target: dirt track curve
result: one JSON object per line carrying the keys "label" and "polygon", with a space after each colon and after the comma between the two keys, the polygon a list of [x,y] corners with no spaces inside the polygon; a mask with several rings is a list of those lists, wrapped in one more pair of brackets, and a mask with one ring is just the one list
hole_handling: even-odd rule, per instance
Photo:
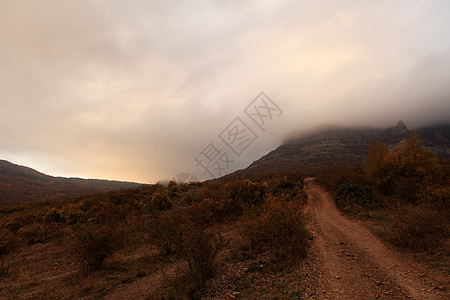
{"label": "dirt track curve", "polygon": [[304,299],[450,299],[450,295],[448,287],[448,277],[433,271],[392,249],[384,244],[368,230],[356,221],[347,219],[340,214],[329,195],[311,179],[307,179],[308,202],[305,211],[310,218],[310,230],[313,234],[314,240],[311,251],[311,256],[306,263],[311,272],[306,277]]}

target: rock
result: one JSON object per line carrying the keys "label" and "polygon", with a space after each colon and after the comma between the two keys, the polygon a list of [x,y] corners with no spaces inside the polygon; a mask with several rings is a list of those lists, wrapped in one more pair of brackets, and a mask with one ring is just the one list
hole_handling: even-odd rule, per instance
{"label": "rock", "polygon": [[232,292],[232,296],[236,298],[240,296],[241,293],[236,291],[237,292]]}

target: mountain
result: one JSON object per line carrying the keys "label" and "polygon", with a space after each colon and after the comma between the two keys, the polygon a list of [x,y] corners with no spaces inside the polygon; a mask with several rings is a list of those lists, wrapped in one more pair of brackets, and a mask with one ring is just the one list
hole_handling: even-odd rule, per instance
{"label": "mountain", "polygon": [[[395,147],[403,140],[409,137],[410,131],[402,121],[399,121],[396,126],[382,129],[372,128],[354,128],[334,127],[324,128],[313,133],[294,137],[287,140],[277,148],[253,163],[246,169],[237,172],[234,174],[254,174],[270,170],[276,170],[300,168],[306,171],[310,171],[324,165],[357,165],[362,163],[366,154],[371,141],[379,141],[385,143],[391,148]],[[441,157],[450,158],[450,124],[440,124],[415,130],[421,137],[425,145]]]}
{"label": "mountain", "polygon": [[80,196],[92,193],[103,192],[125,188],[134,188],[143,184],[126,182],[92,179],[68,178],[50,176],[39,172],[31,168],[14,164],[4,160],[0,160],[0,205],[9,205],[25,203],[44,200],[52,200]]}
{"label": "mountain", "polygon": [[450,151],[449,147],[450,139],[450,124],[437,124],[437,125],[420,128],[415,131],[419,134],[423,140],[425,146],[429,148],[438,155],[446,158],[450,158]]}

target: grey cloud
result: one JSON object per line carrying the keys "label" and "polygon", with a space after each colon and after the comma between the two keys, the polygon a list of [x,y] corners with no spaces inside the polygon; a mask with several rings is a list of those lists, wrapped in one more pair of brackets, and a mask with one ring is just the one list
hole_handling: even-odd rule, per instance
{"label": "grey cloud", "polygon": [[198,171],[192,158],[218,134],[262,89],[286,111],[236,162],[232,168],[244,167],[274,147],[293,131],[305,131],[321,124],[388,126],[402,118],[410,127],[448,119],[450,108],[448,81],[450,70],[450,26],[448,1],[293,1],[175,1],[69,1],[41,0],[32,2],[5,0],[0,3],[0,125],[0,154],[2,158],[32,166],[52,174],[143,181],[156,181],[184,171]]}

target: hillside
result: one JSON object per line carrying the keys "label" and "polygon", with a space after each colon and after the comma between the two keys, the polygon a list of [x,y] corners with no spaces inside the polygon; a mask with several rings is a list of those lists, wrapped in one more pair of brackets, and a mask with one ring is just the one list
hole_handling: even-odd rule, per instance
{"label": "hillside", "polygon": [[[331,167],[318,170],[312,179],[301,171],[264,172],[254,176],[182,184],[150,185],[54,201],[42,201],[0,208],[0,294],[9,299],[327,299],[450,299],[448,284],[449,256],[448,169],[445,160],[439,159],[421,144],[417,134],[402,140],[409,131],[400,122],[398,126],[380,131],[362,130],[335,131],[309,140],[311,148],[335,140],[335,152],[316,148],[316,152],[328,157],[356,157],[364,144],[362,138],[370,135],[388,143],[391,149],[381,145],[370,146],[364,168]],[[34,184],[62,187],[84,183],[87,189],[89,181],[54,178],[31,169],[3,162],[2,176],[9,179],[21,178],[21,186],[31,192]],[[426,128],[425,134],[438,140],[445,135]]]}
{"label": "hillside", "polygon": [[[389,148],[394,147],[409,136],[410,131],[401,120],[396,126],[383,129],[377,128],[343,128],[335,127],[323,129],[310,134],[298,136],[287,140],[281,145],[266,155],[251,164],[247,169],[236,172],[236,174],[255,174],[262,171],[269,170],[276,170],[300,168],[306,171],[310,171],[324,165],[337,165],[342,166],[357,165],[362,163],[366,154],[371,141],[379,141],[387,144]],[[450,125],[446,124],[426,127],[415,130],[421,137],[425,146],[429,148],[441,157],[450,158]]]}
{"label": "hillside", "polygon": [[26,203],[44,200],[52,200],[80,196],[92,193],[104,192],[126,188],[132,188],[140,186],[142,184],[126,182],[92,179],[54,177],[39,172],[31,168],[14,164],[4,160],[0,160],[0,205],[9,205]]}
{"label": "hillside", "polygon": [[[412,256],[394,248],[371,232],[358,221],[347,218],[336,208],[332,196],[312,178],[306,179],[301,172],[276,172],[252,178],[178,185],[146,185],[138,188],[90,195],[72,199],[40,202],[0,210],[0,294],[6,299],[264,299],[449,299],[448,276],[414,260]],[[435,248],[441,254],[446,249]],[[172,202],[184,206],[173,206]]]}

